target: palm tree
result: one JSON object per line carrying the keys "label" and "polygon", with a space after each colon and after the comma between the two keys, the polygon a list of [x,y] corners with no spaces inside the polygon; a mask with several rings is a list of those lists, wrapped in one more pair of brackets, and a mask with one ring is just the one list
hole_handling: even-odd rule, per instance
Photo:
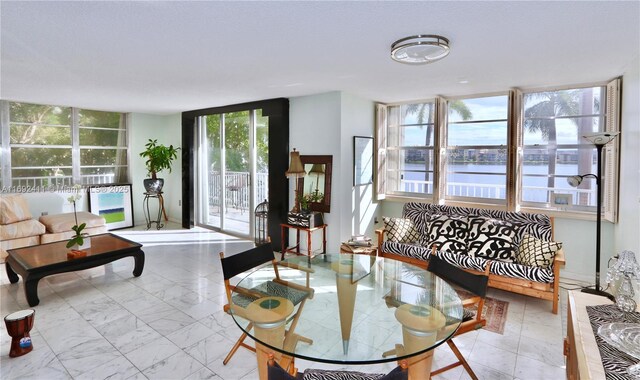
{"label": "palm tree", "polygon": [[[560,91],[556,92],[542,92],[529,94],[527,97],[533,101],[540,100],[539,102],[530,107],[525,109],[525,117],[524,126],[529,132],[536,133],[540,133],[543,140],[547,141],[548,147],[548,188],[554,188],[557,156],[557,141],[556,116],[571,115],[577,115],[578,111],[579,103],[578,99],[579,91]],[[570,119],[575,123],[575,119]]]}
{"label": "palm tree", "polygon": [[[413,114],[417,114],[417,123],[420,124],[420,128],[423,128],[424,124],[434,124],[435,112],[435,103],[417,103],[415,104],[410,104],[406,107],[405,116]],[[459,100],[453,100],[448,103],[449,113],[456,113],[464,120],[470,120],[472,117],[472,113],[463,101]],[[425,181],[429,181],[430,157],[428,151],[425,155]],[[425,146],[429,146],[432,135],[433,129],[428,127],[426,133]]]}

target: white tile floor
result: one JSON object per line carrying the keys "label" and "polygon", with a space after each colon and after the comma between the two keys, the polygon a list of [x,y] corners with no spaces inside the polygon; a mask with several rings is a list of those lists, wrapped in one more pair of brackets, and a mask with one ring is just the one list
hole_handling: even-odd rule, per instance
{"label": "white tile floor", "polygon": [[[257,379],[255,355],[241,348],[226,367],[221,361],[241,332],[222,310],[225,299],[218,253],[222,251],[233,253],[252,247],[251,242],[200,229],[186,230],[164,230],[159,231],[126,231],[121,234],[144,245],[146,260],[143,276],[132,278],[133,262],[126,259],[86,271],[51,276],[40,281],[38,293],[41,303],[37,306],[32,338],[35,348],[30,354],[17,358],[8,358],[9,338],[4,327],[0,329],[0,379],[219,379]],[[564,379],[564,359],[562,353],[562,342],[565,335],[566,295],[560,297],[563,302],[559,315],[550,313],[551,303],[492,289],[490,296],[510,302],[507,322],[504,335],[481,330],[456,338],[456,342],[478,376],[483,379]],[[0,275],[0,309],[2,316],[27,307],[21,282],[10,285],[3,268]],[[434,367],[445,365],[454,356],[446,346],[435,351]],[[460,367],[438,376],[434,379],[468,379],[466,372]],[[384,365],[351,367],[347,369],[371,372],[387,372],[394,364]],[[295,365],[301,369],[312,367],[332,368],[328,365],[298,360]]]}

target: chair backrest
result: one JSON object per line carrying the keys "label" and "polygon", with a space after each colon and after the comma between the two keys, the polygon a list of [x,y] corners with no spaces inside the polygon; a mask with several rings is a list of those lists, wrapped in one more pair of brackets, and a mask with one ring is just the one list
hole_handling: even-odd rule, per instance
{"label": "chair backrest", "polygon": [[241,273],[257,267],[275,259],[272,247],[270,243],[264,244],[243,252],[227,257],[222,257],[221,260],[224,280],[228,280],[233,277]]}
{"label": "chair backrest", "polygon": [[480,297],[485,298],[487,292],[488,280],[488,276],[483,274],[472,274],[450,264],[433,254],[431,254],[429,260],[427,270],[437,275],[445,280],[454,284]]}
{"label": "chair backrest", "polygon": [[[314,369],[307,370],[303,373],[298,373],[294,377],[285,370],[274,360],[273,355],[270,355],[268,362],[268,380],[294,380],[307,378],[312,379],[336,379],[365,380],[372,379],[374,375],[359,372],[347,371],[326,370]],[[387,374],[380,377],[376,377],[377,380],[408,380],[408,364],[406,360],[402,360],[397,367]]]}

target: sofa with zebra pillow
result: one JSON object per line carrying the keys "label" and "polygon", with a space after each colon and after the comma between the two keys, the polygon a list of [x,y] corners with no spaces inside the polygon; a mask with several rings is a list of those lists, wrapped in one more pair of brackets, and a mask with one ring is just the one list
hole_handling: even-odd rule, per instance
{"label": "sofa with zebra pillow", "polygon": [[402,218],[383,218],[385,228],[376,231],[378,239],[378,250],[383,257],[389,257],[425,267],[433,248],[437,250],[440,257],[450,263],[467,270],[482,272],[489,261],[490,269],[489,286],[552,301],[552,312],[557,314],[559,295],[559,269],[565,262],[560,242],[553,242],[553,221],[547,215],[449,206],[410,202],[404,205]]}

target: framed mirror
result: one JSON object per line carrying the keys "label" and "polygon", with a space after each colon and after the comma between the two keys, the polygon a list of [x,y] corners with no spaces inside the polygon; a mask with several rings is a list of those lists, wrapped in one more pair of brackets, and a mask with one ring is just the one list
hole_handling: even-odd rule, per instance
{"label": "framed mirror", "polygon": [[309,211],[330,212],[331,188],[332,162],[332,155],[301,155],[300,158],[305,170],[306,175],[298,180],[297,188],[299,196],[304,197],[304,201],[300,201],[300,207],[304,208],[305,202]]}

